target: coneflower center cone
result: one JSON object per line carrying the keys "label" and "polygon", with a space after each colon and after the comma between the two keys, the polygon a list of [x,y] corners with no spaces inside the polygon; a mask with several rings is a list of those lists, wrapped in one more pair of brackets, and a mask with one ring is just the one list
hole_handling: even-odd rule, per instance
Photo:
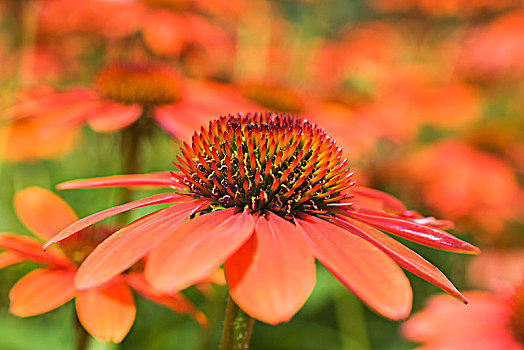
{"label": "coneflower center cone", "polygon": [[209,200],[213,206],[225,208],[235,207],[261,213],[270,211],[288,220],[302,213],[319,216],[334,212],[338,206],[350,206],[349,197],[342,192],[354,184],[348,160],[342,156],[342,149],[320,128],[309,122],[288,114],[254,114],[223,116],[210,123],[208,129],[202,128],[200,132],[193,135],[191,147],[186,143],[182,149],[183,157],[178,157],[179,164],[174,164],[185,176],[176,175],[187,187],[194,197]]}
{"label": "coneflower center cone", "polygon": [[121,64],[111,64],[99,71],[95,78],[95,84],[103,97],[118,102],[125,104],[139,104],[145,106],[158,106],[170,104],[176,102],[180,97],[180,81],[172,68],[157,64],[133,63],[123,63]]}

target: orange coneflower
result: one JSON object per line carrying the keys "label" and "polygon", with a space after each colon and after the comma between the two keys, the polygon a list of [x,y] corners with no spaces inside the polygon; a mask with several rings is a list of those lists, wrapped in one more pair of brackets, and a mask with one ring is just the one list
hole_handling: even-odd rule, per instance
{"label": "orange coneflower", "polygon": [[161,209],[126,226],[99,245],[81,266],[75,280],[77,287],[81,289],[96,287],[123,271],[150,252],[144,274],[152,285],[165,292],[174,292],[190,286],[224,264],[231,297],[247,314],[261,321],[274,324],[288,320],[303,306],[315,283],[315,258],[319,261],[346,286],[373,309],[392,320],[407,317],[411,308],[412,293],[408,280],[398,265],[433,283],[460,300],[466,300],[438,269],[411,250],[379,230],[441,250],[477,254],[479,249],[439,229],[448,226],[449,222],[424,217],[407,209],[396,199],[384,193],[366,188],[353,186],[352,173],[336,142],[318,127],[289,114],[255,114],[222,116],[193,135],[191,146],[187,144],[182,148],[183,157],[178,157],[178,172],[120,176],[73,181],[59,185],[60,189],[144,185],[157,185],[175,190],[111,208],[84,218],[69,226],[48,241],[43,247],[59,242],[94,223],[127,210],[157,204],[171,204],[167,208]]}
{"label": "orange coneflower", "polygon": [[[171,68],[160,64],[132,63],[122,63],[120,64],[111,64],[101,69],[94,78],[94,86],[87,88],[77,88],[64,92],[40,89],[38,94],[30,94],[6,111],[10,115],[14,126],[30,124],[35,124],[43,137],[60,131],[74,129],[86,122],[96,131],[105,133],[117,131],[130,125],[143,115],[148,115],[174,136],[181,137],[208,120],[212,116],[232,108],[243,108],[249,105],[232,89],[220,84],[211,82],[182,81],[179,75]],[[20,144],[14,135],[9,135],[16,139],[13,144]]]}
{"label": "orange coneflower", "polygon": [[[109,227],[99,226],[83,230],[74,237],[61,241],[60,250],[54,249],[44,253],[41,249],[41,240],[10,233],[0,233],[0,248],[6,250],[0,254],[0,268],[26,260],[45,265],[26,275],[16,283],[9,293],[11,312],[20,317],[40,315],[61,306],[74,298],[78,318],[84,328],[98,340],[120,342],[129,331],[134,321],[136,311],[130,287],[143,296],[178,313],[190,313],[200,322],[206,322],[205,316],[200,312],[181,294],[168,294],[157,291],[144,279],[143,273],[136,269],[125,274],[117,274],[100,286],[80,291],[73,285],[78,266],[94,247],[115,231]],[[14,202],[16,212],[20,219],[38,238],[45,240],[69,224],[77,220],[75,213],[62,199],[47,190],[36,187],[29,187],[17,193]]]}
{"label": "orange coneflower", "polygon": [[464,293],[472,303],[467,309],[448,302],[447,298],[441,295],[433,296],[423,310],[417,313],[403,325],[402,332],[407,339],[424,344],[420,349],[430,350],[444,349],[448,350],[461,349],[490,350],[494,349],[515,350],[524,350],[524,285],[520,284],[512,293],[502,292],[495,293],[491,292],[475,291]]}

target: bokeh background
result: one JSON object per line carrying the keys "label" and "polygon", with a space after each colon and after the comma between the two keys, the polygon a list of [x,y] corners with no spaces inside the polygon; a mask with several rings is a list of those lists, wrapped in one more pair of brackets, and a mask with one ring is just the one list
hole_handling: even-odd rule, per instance
{"label": "bokeh background", "polygon": [[[454,234],[479,246],[485,253],[478,257],[458,256],[402,241],[439,267],[461,290],[484,289],[521,279],[524,266],[523,174],[524,163],[524,4],[518,0],[312,0],[308,1],[246,0],[113,0],[1,0],[0,15],[0,231],[30,234],[13,213],[13,193],[33,184],[49,189],[65,180],[122,173],[122,132],[99,133],[86,126],[74,129],[66,128],[49,136],[13,116],[13,106],[37,91],[64,91],[79,87],[97,88],[95,78],[99,70],[114,62],[160,63],[173,69],[180,81],[226,88],[238,100],[259,110],[296,113],[319,124],[339,142],[352,165],[357,183],[390,192],[421,213],[455,221]],[[289,323],[274,326],[256,322],[251,349],[411,349],[417,345],[402,338],[398,330],[401,322],[392,322],[372,313],[319,265],[317,287],[304,307]],[[138,313],[132,330],[121,345],[91,342],[90,349],[216,349],[221,335],[226,289],[218,285],[205,297],[192,289],[184,292],[209,318],[210,327],[204,329],[188,316],[179,315],[136,296]],[[0,270],[0,349],[72,349],[74,342],[72,303],[44,315],[23,320],[8,313],[8,291],[19,278],[37,265],[24,263]],[[141,144],[138,173],[172,170],[181,141],[154,124]],[[81,217],[120,203],[121,189],[59,192]],[[421,309],[427,297],[439,292],[437,288],[409,274],[414,291],[414,311]],[[193,93],[191,99],[206,102],[206,96]],[[132,194],[136,198],[155,193],[146,190]],[[223,105],[220,113],[238,112]],[[134,218],[146,212],[135,210]]]}

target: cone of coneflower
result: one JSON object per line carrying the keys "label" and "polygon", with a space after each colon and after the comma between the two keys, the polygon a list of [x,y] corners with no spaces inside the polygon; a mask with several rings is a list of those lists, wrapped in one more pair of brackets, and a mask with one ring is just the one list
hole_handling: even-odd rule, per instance
{"label": "cone of coneflower", "polygon": [[[412,211],[408,211],[402,203],[390,195],[371,189],[354,186],[348,160],[342,157],[342,149],[319,127],[292,115],[256,114],[222,116],[192,136],[192,145],[185,144],[176,164],[179,172],[115,176],[103,178],[75,180],[58,185],[62,189],[120,186],[153,185],[165,187],[167,192],[108,209],[82,219],[64,229],[45,244],[45,248],[100,220],[134,208],[158,204],[171,204],[126,226],[99,245],[81,266],[75,280],[78,288],[93,288],[129,267],[146,254],[150,253],[145,269],[145,276],[152,285],[162,291],[173,292],[186,288],[224,264],[230,298],[222,348],[229,349],[233,343],[248,345],[252,318],[272,324],[288,321],[305,303],[315,283],[315,258],[350,290],[375,311],[388,318],[399,319],[406,317],[411,310],[412,292],[410,285],[400,266],[439,287],[459,300],[467,301],[439,270],[416,253],[381,231],[441,250],[477,255],[479,249],[443,231],[449,222],[423,217]],[[236,316],[245,327],[241,335],[233,333],[239,328],[230,327]]]}

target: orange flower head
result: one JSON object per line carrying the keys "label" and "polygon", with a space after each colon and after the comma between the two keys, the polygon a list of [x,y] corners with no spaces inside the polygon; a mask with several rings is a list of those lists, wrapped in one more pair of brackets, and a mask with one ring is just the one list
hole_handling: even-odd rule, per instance
{"label": "orange flower head", "polygon": [[91,252],[103,241],[112,234],[119,230],[115,227],[104,225],[99,225],[97,226],[89,227],[82,230],[76,235],[60,242],[59,246],[66,257],[77,265],[80,265]]}
{"label": "orange flower head", "polygon": [[137,103],[143,106],[160,106],[170,104],[179,100],[180,96],[180,82],[174,71],[165,66],[159,65],[149,65],[138,63],[126,63],[124,64],[111,64],[101,70],[95,78],[95,83],[101,94],[105,98],[118,102],[129,105]]}
{"label": "orange flower head", "polygon": [[179,158],[178,169],[187,176],[181,178],[195,197],[207,200],[214,206],[248,208],[253,212],[263,212],[270,211],[289,220],[303,213],[317,216],[331,212],[333,208],[343,205],[349,206],[348,196],[341,192],[353,185],[352,174],[348,165],[349,161],[341,156],[342,149],[323,130],[308,122],[287,114],[255,114],[223,116],[209,124],[209,130],[202,128],[200,133],[195,133],[191,148],[187,143],[183,153],[185,159]]}
{"label": "orange flower head", "polygon": [[423,216],[408,209],[396,198],[376,190],[354,186],[348,162],[333,139],[315,125],[288,114],[255,113],[222,116],[194,134],[191,147],[185,143],[176,165],[179,171],[73,180],[59,185],[60,189],[124,186],[161,186],[169,191],[104,210],[79,220],[65,228],[45,243],[44,248],[68,238],[83,229],[104,219],[132,209],[160,204],[167,206],[127,225],[98,245],[79,267],[75,282],[79,289],[95,288],[121,273],[147,255],[144,276],[152,286],[165,293],[174,293],[201,281],[223,265],[230,296],[239,307],[252,317],[271,324],[288,321],[303,305],[314,287],[316,272],[315,258],[348,288],[377,312],[392,319],[402,319],[410,313],[412,298],[411,287],[400,266],[434,284],[461,301],[467,300],[436,267],[382,231],[437,249],[468,254],[479,254],[479,249],[441,230],[451,226],[451,222]]}
{"label": "orange flower head", "polygon": [[298,113],[304,110],[304,101],[298,94],[284,87],[275,84],[259,83],[247,83],[242,85],[240,89],[242,94],[248,99],[264,107],[277,112]]}
{"label": "orange flower head", "polygon": [[514,295],[512,299],[513,304],[512,311],[509,324],[513,334],[517,341],[524,345],[524,283],[521,283],[519,287],[516,290]]}

